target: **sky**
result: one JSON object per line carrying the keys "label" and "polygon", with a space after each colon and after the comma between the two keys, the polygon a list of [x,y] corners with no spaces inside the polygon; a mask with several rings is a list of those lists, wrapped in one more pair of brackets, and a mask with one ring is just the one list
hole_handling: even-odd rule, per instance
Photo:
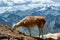
{"label": "sky", "polygon": [[[50,0],[0,0],[0,2],[3,2],[6,4],[11,6],[15,4],[16,3],[17,4],[21,4],[25,3],[29,4],[33,3],[31,4],[36,3],[42,3],[47,2],[52,3],[54,1]],[[0,3],[1,6],[2,3]]]}
{"label": "sky", "polygon": [[39,7],[41,4],[41,6],[52,5],[59,6],[60,4],[60,0],[0,0],[0,13],[4,12],[2,11],[10,10],[10,11],[15,9],[18,10],[16,9],[26,10],[30,8],[32,9],[33,8]]}
{"label": "sky", "polygon": [[44,3],[48,4],[59,3],[60,1],[60,0],[0,0],[0,6],[11,6],[20,5],[24,5],[35,4],[43,4]]}

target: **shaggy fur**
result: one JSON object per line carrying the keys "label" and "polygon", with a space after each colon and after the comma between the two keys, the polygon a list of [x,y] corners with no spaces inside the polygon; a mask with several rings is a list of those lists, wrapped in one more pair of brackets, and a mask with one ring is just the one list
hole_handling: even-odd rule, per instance
{"label": "shaggy fur", "polygon": [[31,35],[30,28],[32,28],[36,26],[38,26],[39,30],[39,32],[40,30],[39,35],[40,38],[40,33],[41,32],[43,38],[43,29],[45,22],[46,22],[44,17],[40,16],[26,16],[26,17],[19,21],[17,24],[13,25],[12,30],[16,29],[14,28],[23,27],[27,27],[30,33],[30,37]]}

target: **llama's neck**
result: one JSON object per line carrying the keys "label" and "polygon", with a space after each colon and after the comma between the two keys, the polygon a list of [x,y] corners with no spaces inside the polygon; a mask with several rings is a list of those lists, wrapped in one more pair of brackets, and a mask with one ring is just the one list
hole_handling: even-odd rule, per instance
{"label": "llama's neck", "polygon": [[20,26],[20,25],[18,22],[17,24],[13,24],[12,29],[17,29],[15,28]]}

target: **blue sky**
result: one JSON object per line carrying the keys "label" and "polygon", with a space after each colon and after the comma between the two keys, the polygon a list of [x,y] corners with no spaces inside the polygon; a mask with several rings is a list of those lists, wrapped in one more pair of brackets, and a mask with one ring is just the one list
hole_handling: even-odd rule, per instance
{"label": "blue sky", "polygon": [[41,6],[52,5],[59,6],[60,4],[60,0],[0,0],[0,13],[4,12],[5,11],[10,10],[10,11],[15,9],[18,10],[16,9],[25,10],[35,8]]}

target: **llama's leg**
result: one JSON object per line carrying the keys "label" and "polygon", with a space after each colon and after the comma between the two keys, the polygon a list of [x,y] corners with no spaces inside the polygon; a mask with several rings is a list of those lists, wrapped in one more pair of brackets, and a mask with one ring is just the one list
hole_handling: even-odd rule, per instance
{"label": "llama's leg", "polygon": [[42,29],[39,27],[38,26],[39,30],[39,38],[41,34],[43,39],[43,29]]}
{"label": "llama's leg", "polygon": [[30,34],[31,37],[31,32],[29,27],[28,26],[28,30]]}
{"label": "llama's leg", "polygon": [[41,34],[43,39],[43,29],[41,29]]}
{"label": "llama's leg", "polygon": [[42,37],[43,39],[43,26],[44,26],[42,22],[39,26],[38,24],[39,32],[39,38],[41,33]]}
{"label": "llama's leg", "polygon": [[38,25],[39,32],[39,36],[40,38],[41,32],[40,27]]}

